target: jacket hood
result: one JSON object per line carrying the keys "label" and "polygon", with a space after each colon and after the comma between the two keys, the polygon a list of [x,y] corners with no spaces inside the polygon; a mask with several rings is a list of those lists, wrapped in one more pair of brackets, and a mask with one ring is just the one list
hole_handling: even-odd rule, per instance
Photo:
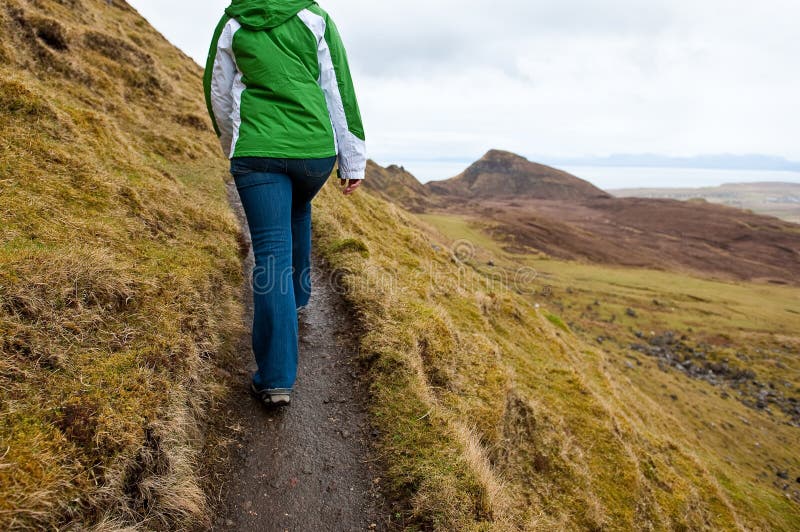
{"label": "jacket hood", "polygon": [[244,28],[252,30],[262,30],[277,27],[285,22],[307,7],[315,3],[313,0],[233,0],[231,4],[225,11],[228,16],[237,20]]}

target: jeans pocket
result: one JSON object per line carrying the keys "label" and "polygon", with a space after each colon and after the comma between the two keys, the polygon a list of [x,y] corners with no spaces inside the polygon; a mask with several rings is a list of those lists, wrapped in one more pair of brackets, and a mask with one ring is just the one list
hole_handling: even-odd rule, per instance
{"label": "jeans pocket", "polygon": [[305,159],[303,163],[305,171],[307,177],[318,178],[327,178],[332,172],[337,158],[335,157],[316,159]]}
{"label": "jeans pocket", "polygon": [[285,172],[285,163],[282,163],[282,160],[263,157],[236,157],[231,160],[230,172],[234,177],[247,175],[253,173],[278,172]]}
{"label": "jeans pocket", "polygon": [[234,177],[246,175],[255,171],[256,170],[251,163],[253,163],[246,158],[235,158],[231,159],[230,172]]}

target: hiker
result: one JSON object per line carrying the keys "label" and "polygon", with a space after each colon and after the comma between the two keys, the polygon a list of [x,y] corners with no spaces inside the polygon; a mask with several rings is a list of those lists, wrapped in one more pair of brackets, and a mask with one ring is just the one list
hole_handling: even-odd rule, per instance
{"label": "hiker", "polygon": [[332,173],[338,155],[338,175],[344,194],[350,195],[361,185],[366,168],[365,137],[346,55],[338,30],[327,13],[312,0],[233,0],[214,32],[206,67],[204,83],[209,112],[226,156],[231,160],[230,168],[248,221],[255,258],[253,277],[254,309],[252,345],[258,368],[252,378],[251,389],[266,405],[288,406],[298,370],[298,312],[308,304],[311,290],[311,202]]}

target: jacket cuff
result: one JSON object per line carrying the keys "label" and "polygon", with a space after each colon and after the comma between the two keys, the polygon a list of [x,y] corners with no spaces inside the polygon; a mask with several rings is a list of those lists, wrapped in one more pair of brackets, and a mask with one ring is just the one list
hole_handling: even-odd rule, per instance
{"label": "jacket cuff", "polygon": [[337,171],[339,179],[348,179],[363,180],[365,177],[365,170],[342,170],[341,168]]}

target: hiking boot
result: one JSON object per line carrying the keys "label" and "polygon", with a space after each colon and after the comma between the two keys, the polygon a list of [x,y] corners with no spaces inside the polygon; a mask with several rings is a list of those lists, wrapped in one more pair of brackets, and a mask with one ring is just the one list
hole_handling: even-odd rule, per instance
{"label": "hiking boot", "polygon": [[291,389],[272,389],[258,390],[253,382],[250,387],[252,394],[268,407],[282,407],[289,406],[291,402]]}

